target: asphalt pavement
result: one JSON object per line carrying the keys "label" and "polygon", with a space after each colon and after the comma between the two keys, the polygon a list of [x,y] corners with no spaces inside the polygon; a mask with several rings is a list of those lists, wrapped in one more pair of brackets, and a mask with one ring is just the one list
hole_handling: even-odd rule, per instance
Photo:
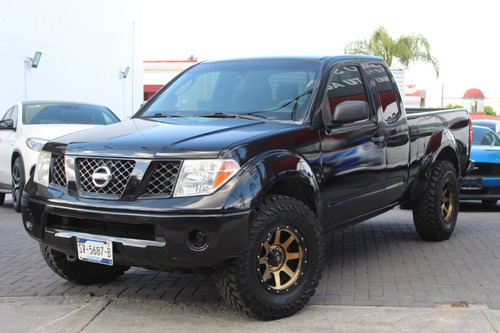
{"label": "asphalt pavement", "polygon": [[261,322],[239,314],[222,302],[211,275],[177,274],[133,268],[113,283],[85,286],[72,284],[56,275],[45,264],[38,249],[38,244],[25,233],[20,215],[12,210],[9,195],[0,209],[0,332],[177,332],[190,329],[202,332],[268,331],[283,332],[500,332],[500,254],[498,242],[500,235],[499,205],[484,206],[478,202],[461,203],[457,227],[449,241],[435,243],[422,241],[415,232],[410,211],[396,209],[365,222],[327,235],[327,263],[315,295],[304,309],[292,317],[269,322]]}

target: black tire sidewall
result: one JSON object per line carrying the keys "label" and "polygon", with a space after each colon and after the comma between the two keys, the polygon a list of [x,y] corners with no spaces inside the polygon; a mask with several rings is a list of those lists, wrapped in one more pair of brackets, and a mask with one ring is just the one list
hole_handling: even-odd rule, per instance
{"label": "black tire sidewall", "polygon": [[[459,193],[458,182],[455,169],[452,163],[446,160],[436,161],[431,170],[430,175],[426,189],[413,208],[413,216],[416,229],[421,238],[428,241],[440,241],[447,240],[451,235],[456,225],[459,208]],[[443,190],[448,182],[453,190],[453,209],[451,218],[446,221],[442,211],[443,197]]]}
{"label": "black tire sidewall", "polygon": [[[234,276],[228,277],[229,284],[220,284],[226,286],[231,285],[232,292],[226,293],[221,289],[221,295],[233,295],[225,299],[231,304],[241,304],[237,307],[243,312],[260,319],[276,319],[292,315],[303,307],[313,294],[320,278],[324,257],[321,230],[312,211],[301,202],[293,198],[277,195],[273,195],[268,197],[252,220],[246,251],[232,263],[233,267],[231,271],[236,272]],[[303,275],[299,277],[296,284],[286,291],[278,293],[267,289],[265,284],[261,282],[261,273],[257,270],[260,251],[270,232],[274,233],[277,228],[286,228],[287,226],[293,230],[307,249],[302,270]]]}
{"label": "black tire sidewall", "polygon": [[[249,268],[249,281],[252,291],[258,299],[262,302],[262,306],[269,306],[273,307],[286,306],[287,304],[299,301],[302,296],[307,293],[314,276],[313,272],[317,271],[318,267],[313,258],[319,258],[319,247],[317,246],[316,237],[310,226],[306,225],[298,219],[287,219],[286,216],[278,216],[274,221],[264,228],[254,240],[249,244],[252,248],[242,260],[245,260]],[[281,294],[267,290],[260,280],[259,272],[257,270],[258,267],[256,259],[260,251],[260,245],[267,238],[267,234],[275,232],[279,228],[284,230],[287,226],[297,230],[297,235],[302,238],[303,246],[307,249],[303,269],[303,275],[297,281],[297,285],[293,287],[287,292]]]}
{"label": "black tire sidewall", "polygon": [[87,285],[97,283],[107,283],[115,280],[125,272],[130,267],[118,265],[110,266],[82,261],[76,259],[73,261],[68,261],[66,254],[53,249],[42,243],[40,243],[40,250],[47,265],[59,276],[73,283]]}
{"label": "black tire sidewall", "polygon": [[435,200],[440,204],[436,209],[440,209],[440,205],[444,203],[443,202],[442,193],[441,195],[442,190],[449,181],[453,190],[453,198],[454,198],[452,215],[450,220],[446,221],[441,211],[439,214],[440,218],[441,226],[446,233],[452,233],[455,227],[458,215],[459,196],[458,183],[454,173],[450,170],[446,170],[439,179],[438,191],[434,194],[436,195]]}
{"label": "black tire sidewall", "polygon": [[[14,164],[11,172],[12,182],[12,201],[13,207],[16,212],[20,212],[21,210],[21,202],[22,194],[24,187],[26,179],[24,169],[24,165],[23,161],[21,157],[17,157],[14,162]],[[19,180],[20,182],[18,191],[15,191],[14,178],[13,176],[14,168],[18,168],[19,172]]]}

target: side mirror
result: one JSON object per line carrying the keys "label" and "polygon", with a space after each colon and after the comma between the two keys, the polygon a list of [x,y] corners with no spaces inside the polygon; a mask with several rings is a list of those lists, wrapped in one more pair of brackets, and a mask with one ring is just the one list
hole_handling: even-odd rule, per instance
{"label": "side mirror", "polygon": [[5,120],[1,120],[0,123],[0,129],[14,129],[14,120],[12,119],[7,119]]}
{"label": "side mirror", "polygon": [[340,125],[346,123],[350,123],[363,120],[369,120],[370,110],[367,102],[363,101],[345,101],[337,105],[332,116],[331,124],[336,125]]}

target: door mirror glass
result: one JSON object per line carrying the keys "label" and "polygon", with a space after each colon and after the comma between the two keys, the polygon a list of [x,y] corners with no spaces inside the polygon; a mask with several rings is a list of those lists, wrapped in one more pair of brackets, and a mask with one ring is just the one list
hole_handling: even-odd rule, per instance
{"label": "door mirror glass", "polygon": [[5,120],[1,120],[0,123],[0,129],[14,129],[14,121],[11,119],[7,119]]}

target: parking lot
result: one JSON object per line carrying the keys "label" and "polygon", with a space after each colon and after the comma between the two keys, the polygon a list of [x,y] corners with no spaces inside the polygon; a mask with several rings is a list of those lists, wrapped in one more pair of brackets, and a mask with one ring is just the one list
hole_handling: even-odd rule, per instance
{"label": "parking lot", "polygon": [[[433,308],[444,305],[459,306],[485,306],[492,310],[500,310],[500,289],[498,283],[500,276],[499,252],[500,224],[499,218],[500,204],[486,207],[477,202],[462,203],[456,229],[451,238],[446,242],[433,243],[420,240],[414,229],[411,211],[396,209],[363,223],[327,235],[327,262],[319,287],[308,305],[351,306],[374,306],[410,308]],[[159,302],[171,305],[183,305],[198,304],[202,307],[214,308],[232,311],[223,305],[212,276],[168,273],[132,268],[115,282],[105,284],[85,286],[72,284],[57,276],[45,264],[38,249],[38,243],[29,237],[23,229],[20,214],[14,212],[8,198],[0,210],[0,245],[0,298],[7,299],[22,297],[26,299],[45,297],[97,296],[104,299],[140,301],[144,304]]]}

